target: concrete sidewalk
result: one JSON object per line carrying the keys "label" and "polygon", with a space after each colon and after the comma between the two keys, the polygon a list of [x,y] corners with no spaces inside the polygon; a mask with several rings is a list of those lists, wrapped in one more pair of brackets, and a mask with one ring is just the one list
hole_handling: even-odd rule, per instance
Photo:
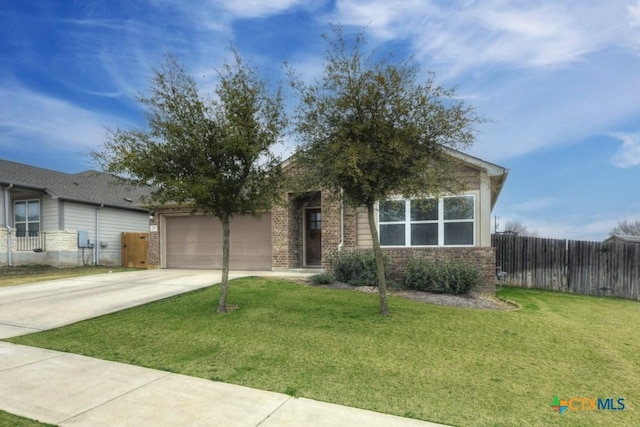
{"label": "concrete sidewalk", "polygon": [[283,394],[185,376],[136,366],[96,359],[78,355],[0,342],[0,409],[21,416],[63,426],[222,426],[226,427],[243,426],[317,426],[424,427],[438,425],[430,423],[301,398],[295,398]]}

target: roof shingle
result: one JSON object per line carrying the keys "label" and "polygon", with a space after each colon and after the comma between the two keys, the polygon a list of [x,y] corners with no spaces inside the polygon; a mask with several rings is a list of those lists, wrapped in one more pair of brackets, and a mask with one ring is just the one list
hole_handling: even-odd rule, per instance
{"label": "roof shingle", "polygon": [[0,185],[12,184],[16,187],[45,191],[55,197],[62,199],[134,210],[146,211],[148,209],[143,205],[142,198],[149,195],[153,191],[152,187],[139,187],[128,185],[126,180],[106,173],[95,171],[89,171],[73,174],[65,173],[0,159]]}

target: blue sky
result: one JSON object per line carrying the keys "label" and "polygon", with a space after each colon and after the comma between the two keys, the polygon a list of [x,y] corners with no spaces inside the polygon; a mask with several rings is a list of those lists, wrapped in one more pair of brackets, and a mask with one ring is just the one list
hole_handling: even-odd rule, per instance
{"label": "blue sky", "polygon": [[[494,211],[499,224],[516,219],[541,236],[602,240],[619,220],[640,220],[640,0],[476,0],[337,1],[289,0],[102,0],[23,0],[6,2],[0,10],[0,158],[72,173],[93,168],[87,153],[98,148],[105,138],[105,128],[144,126],[144,115],[134,98],[148,88],[151,68],[160,65],[167,51],[176,55],[206,90],[215,86],[215,70],[227,60],[229,41],[269,78],[287,83],[281,64],[286,61],[308,79],[321,73],[325,45],[320,37],[331,23],[340,23],[348,32],[366,27],[370,47],[402,57],[413,55],[425,70],[435,71],[439,84],[458,87],[458,95],[492,121],[480,126],[477,141],[469,153],[510,169],[510,176]],[[280,148],[286,156],[292,149],[286,143]]]}

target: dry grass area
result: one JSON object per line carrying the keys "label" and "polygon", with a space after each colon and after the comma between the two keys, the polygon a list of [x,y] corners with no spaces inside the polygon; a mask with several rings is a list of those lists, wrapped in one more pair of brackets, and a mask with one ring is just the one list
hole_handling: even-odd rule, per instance
{"label": "dry grass area", "polygon": [[26,266],[16,266],[12,267],[4,266],[0,267],[0,287],[17,285],[72,277],[103,273],[136,270],[131,268],[98,266],[89,266],[62,268],[58,268],[50,266],[34,265],[28,265]]}

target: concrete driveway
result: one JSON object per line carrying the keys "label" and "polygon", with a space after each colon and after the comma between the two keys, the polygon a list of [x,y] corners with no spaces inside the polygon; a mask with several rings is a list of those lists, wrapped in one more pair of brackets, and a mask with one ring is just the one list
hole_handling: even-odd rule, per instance
{"label": "concrete driveway", "polygon": [[[221,272],[217,270],[174,270],[160,269],[139,271],[111,273],[62,279],[31,284],[0,288],[0,339],[51,329],[164,298],[219,283],[221,279]],[[253,275],[270,276],[283,276],[289,273],[235,271],[230,273],[230,278],[235,278]]]}

